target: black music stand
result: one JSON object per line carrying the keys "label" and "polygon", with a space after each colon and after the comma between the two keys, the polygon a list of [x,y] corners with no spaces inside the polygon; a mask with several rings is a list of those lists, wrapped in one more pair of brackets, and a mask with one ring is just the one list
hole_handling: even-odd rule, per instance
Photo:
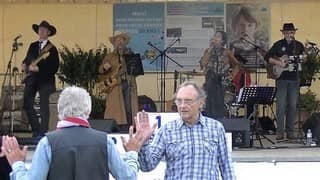
{"label": "black music stand", "polygon": [[[124,54],[124,59],[126,63],[126,67],[128,75],[135,76],[135,77],[139,75],[144,75],[143,65],[142,64],[140,54],[128,53],[130,54]],[[130,106],[128,111],[127,118],[128,124],[130,125],[133,123],[131,115],[132,113],[132,103],[131,101],[132,93],[131,89],[136,87],[132,85],[132,81],[130,80],[128,81],[128,91],[130,94],[129,102]]]}
{"label": "black music stand", "polygon": [[125,54],[124,56],[127,68],[127,71],[129,75],[137,76],[140,75],[144,75],[144,72],[142,63],[141,59],[140,54],[135,54],[131,53],[133,54]]}
{"label": "black music stand", "polygon": [[[253,118],[253,121],[251,121],[251,127],[250,125],[251,131],[251,141],[250,143],[252,147],[253,143],[253,140],[259,140],[261,148],[263,145],[261,139],[265,139],[269,141],[270,143],[275,144],[272,140],[265,136],[262,132],[262,130],[258,131],[258,104],[269,105],[273,103],[275,96],[276,92],[276,88],[275,87],[263,86],[257,86],[255,87],[245,87],[240,90],[239,96],[237,102],[239,104],[246,104],[244,105],[254,104],[254,109],[247,119],[249,119]],[[252,139],[254,135],[256,135],[256,139]],[[262,136],[263,138],[259,137]]]}

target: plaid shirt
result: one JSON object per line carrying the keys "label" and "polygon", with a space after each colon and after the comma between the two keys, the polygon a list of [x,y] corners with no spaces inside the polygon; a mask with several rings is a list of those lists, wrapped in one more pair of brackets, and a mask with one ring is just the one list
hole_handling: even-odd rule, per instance
{"label": "plaid shirt", "polygon": [[219,174],[221,174],[223,180],[234,180],[235,178],[234,172],[232,164],[231,156],[227,149],[225,131],[223,125],[219,122],[208,117],[200,116],[198,123],[191,127],[187,126],[181,119],[163,125],[155,135],[152,141],[150,140],[149,144],[145,144],[140,151],[138,159],[140,164],[141,171],[151,171],[156,167],[164,155],[167,163],[165,175],[165,179],[170,180],[219,180]]}

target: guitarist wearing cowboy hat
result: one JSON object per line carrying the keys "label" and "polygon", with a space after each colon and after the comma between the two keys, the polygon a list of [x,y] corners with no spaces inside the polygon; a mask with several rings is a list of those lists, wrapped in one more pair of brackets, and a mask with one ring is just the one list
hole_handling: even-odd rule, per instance
{"label": "guitarist wearing cowboy hat", "polygon": [[[47,21],[43,21],[39,24],[33,24],[32,27],[33,31],[38,34],[38,40],[30,44],[27,54],[22,64],[24,73],[28,75],[22,80],[25,84],[24,95],[24,110],[25,110],[30,124],[32,129],[33,137],[42,137],[48,131],[49,115],[49,100],[50,94],[56,91],[55,82],[55,75],[58,70],[59,64],[59,58],[57,48],[50,42],[48,38],[56,34],[56,28],[48,23]],[[39,121],[34,108],[34,102],[35,96],[38,91],[40,98],[40,113],[41,121]]]}
{"label": "guitarist wearing cowboy hat", "polygon": [[[281,74],[276,80],[277,94],[276,92],[277,126],[277,135],[276,139],[279,140],[284,139],[284,133],[286,132],[287,139],[295,139],[293,131],[294,127],[294,123],[296,116],[298,96],[299,96],[299,84],[296,70],[291,71],[289,70],[284,70]],[[288,62],[290,56],[298,56],[303,55],[304,51],[304,47],[302,43],[296,40],[295,39],[295,34],[297,30],[293,23],[285,23],[282,30],[279,30],[283,33],[284,38],[274,43],[273,45],[266,55],[265,60],[272,65],[277,66],[283,68],[287,67],[289,60]],[[286,118],[286,127],[285,124],[285,116]]]}
{"label": "guitarist wearing cowboy hat", "polygon": [[106,93],[106,104],[104,118],[107,119],[115,119],[118,125],[123,125],[132,124],[134,117],[138,111],[138,101],[136,79],[135,75],[130,75],[127,71],[127,66],[125,58],[125,55],[134,53],[127,47],[130,40],[129,34],[119,31],[115,31],[113,36],[109,37],[109,42],[113,45],[114,49],[113,51],[106,55],[103,61],[99,67],[99,72],[102,78],[98,86],[101,92]]}

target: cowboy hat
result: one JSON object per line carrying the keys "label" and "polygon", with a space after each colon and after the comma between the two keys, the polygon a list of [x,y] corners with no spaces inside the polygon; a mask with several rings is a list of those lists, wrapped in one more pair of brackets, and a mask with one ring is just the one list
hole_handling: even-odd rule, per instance
{"label": "cowboy hat", "polygon": [[56,28],[48,23],[47,21],[43,20],[39,25],[37,24],[33,24],[32,27],[34,31],[38,34],[38,31],[39,27],[43,27],[47,28],[50,32],[49,36],[52,36],[56,34]]}
{"label": "cowboy hat", "polygon": [[123,38],[125,44],[128,44],[130,40],[130,38],[128,34],[120,31],[115,31],[113,35],[114,36],[109,37],[109,42],[110,40],[111,44],[114,44],[114,40],[119,37]]}
{"label": "cowboy hat", "polygon": [[294,31],[298,30],[297,27],[296,29],[293,23],[285,23],[284,22],[283,27],[280,31]]}

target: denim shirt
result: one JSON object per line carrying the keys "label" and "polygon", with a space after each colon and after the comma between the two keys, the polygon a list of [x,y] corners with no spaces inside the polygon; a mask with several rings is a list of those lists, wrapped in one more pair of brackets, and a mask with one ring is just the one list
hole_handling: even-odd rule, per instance
{"label": "denim shirt", "polygon": [[[31,166],[29,170],[25,167],[25,163],[21,161],[15,162],[12,166],[12,171],[10,174],[10,180],[46,180],[48,173],[52,156],[51,152],[51,148],[48,141],[47,137],[43,137],[39,142],[33,156]],[[137,161],[138,156],[137,152],[131,151],[126,153],[123,159],[121,157],[112,140],[108,136],[107,144],[107,148],[108,164],[110,172],[115,179],[123,180],[136,179],[139,168],[139,165]]]}

